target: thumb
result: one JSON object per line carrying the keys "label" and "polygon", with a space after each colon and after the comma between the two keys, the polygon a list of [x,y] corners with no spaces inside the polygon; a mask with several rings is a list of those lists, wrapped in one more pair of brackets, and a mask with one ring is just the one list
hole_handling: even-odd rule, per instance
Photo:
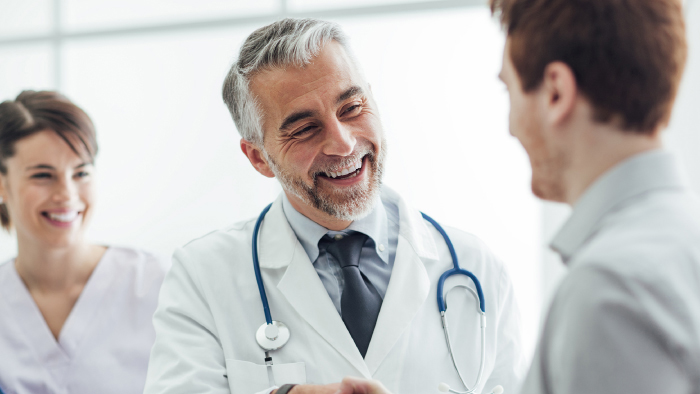
{"label": "thumb", "polygon": [[336,394],[390,394],[388,390],[378,381],[368,380],[352,377],[345,377],[341,383],[340,387]]}

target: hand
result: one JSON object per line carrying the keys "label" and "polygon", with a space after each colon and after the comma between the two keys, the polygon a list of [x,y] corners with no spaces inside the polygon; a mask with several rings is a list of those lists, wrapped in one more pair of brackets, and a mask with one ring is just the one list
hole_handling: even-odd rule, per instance
{"label": "hand", "polygon": [[379,381],[373,380],[368,380],[351,377],[345,377],[341,383],[339,390],[334,394],[391,394]]}
{"label": "hand", "polygon": [[[338,392],[340,385],[339,383],[332,383],[334,384],[322,385],[296,385],[287,393],[292,394],[334,394]],[[275,394],[278,390],[274,390],[269,394]]]}

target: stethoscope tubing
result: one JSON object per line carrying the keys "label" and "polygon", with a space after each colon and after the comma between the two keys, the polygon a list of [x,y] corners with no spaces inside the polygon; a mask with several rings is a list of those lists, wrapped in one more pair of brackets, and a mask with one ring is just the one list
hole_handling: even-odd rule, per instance
{"label": "stethoscope tubing", "polygon": [[481,312],[485,313],[485,303],[482,288],[480,282],[476,276],[469,271],[460,268],[457,256],[453,245],[449,237],[446,233],[442,226],[429,216],[421,212],[422,217],[433,225],[443,237],[448,247],[453,263],[454,268],[451,269],[443,273],[439,279],[437,290],[437,301],[440,312],[445,312],[446,308],[443,291],[445,280],[450,276],[462,274],[470,278],[473,282],[476,288],[478,294],[479,306]]}
{"label": "stethoscope tubing", "polygon": [[261,275],[258,254],[258,239],[260,227],[265,216],[272,206],[271,202],[261,213],[256,222],[253,233],[252,248],[252,253],[254,269],[257,283],[265,316],[266,322],[270,326],[273,322],[266,293]]}
{"label": "stethoscope tubing", "polygon": [[[454,247],[449,237],[441,225],[429,216],[421,212],[422,217],[433,225],[441,235],[447,244],[453,263],[453,268],[443,273],[438,280],[437,293],[437,300],[449,353],[460,379],[468,391],[460,392],[450,389],[452,393],[472,394],[478,386],[482,378],[485,359],[485,305],[483,291],[479,280],[474,274],[460,267]],[[447,306],[443,292],[445,279],[454,275],[465,275],[471,279],[476,289],[476,294],[479,304],[481,319],[481,362],[476,382],[472,389],[468,387],[456,363],[449,335],[449,331],[447,326],[446,313]],[[252,238],[252,255],[255,275],[263,308],[267,326],[272,326],[273,322],[267,297],[261,274],[258,253],[258,240],[261,223],[273,204],[271,203],[262,211],[255,224]],[[265,350],[269,349],[258,342]],[[263,326],[260,330],[267,328]]]}

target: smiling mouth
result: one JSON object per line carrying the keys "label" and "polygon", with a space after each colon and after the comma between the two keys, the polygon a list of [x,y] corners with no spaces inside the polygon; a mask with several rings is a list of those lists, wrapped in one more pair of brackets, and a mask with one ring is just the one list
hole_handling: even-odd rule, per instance
{"label": "smiling mouth", "polygon": [[342,169],[335,171],[327,171],[319,173],[319,176],[336,180],[349,179],[357,176],[361,173],[364,163],[365,156],[357,160],[350,165]]}
{"label": "smiling mouth", "polygon": [[43,216],[53,221],[63,223],[71,223],[83,212],[79,211],[71,211],[59,213],[53,213],[44,211],[46,212],[42,212]]}

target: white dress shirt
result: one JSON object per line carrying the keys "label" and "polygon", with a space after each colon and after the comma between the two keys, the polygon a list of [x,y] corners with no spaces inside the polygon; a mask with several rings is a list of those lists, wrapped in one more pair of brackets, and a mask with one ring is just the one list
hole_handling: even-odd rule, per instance
{"label": "white dress shirt", "polygon": [[700,203],[683,181],[673,155],[660,150],[640,154],[625,161],[603,175],[588,189],[576,204],[572,215],[552,242],[551,247],[560,254],[570,271],[558,290],[546,319],[539,346],[522,393],[574,394],[580,393],[700,393]]}
{"label": "white dress shirt", "polygon": [[7,394],[74,394],[143,393],[150,350],[155,338],[152,319],[157,303],[159,289],[169,263],[169,259],[127,248],[109,247],[91,275],[63,327],[57,341],[51,332],[35,302],[17,272],[13,260],[0,266],[0,388]]}
{"label": "white dress shirt", "polygon": [[347,229],[340,231],[331,231],[313,221],[297,211],[291,204],[284,193],[282,199],[283,210],[288,221],[312,263],[337,310],[341,313],[341,298],[344,287],[344,275],[338,262],[328,253],[324,250],[319,250],[318,243],[323,236],[327,234],[332,237],[337,236],[342,236],[355,232],[363,233],[369,237],[361,252],[359,269],[373,285],[383,300],[386,293],[394,263],[398,241],[399,225],[398,207],[388,202],[384,203],[378,199],[373,210],[366,217],[353,221]]}

